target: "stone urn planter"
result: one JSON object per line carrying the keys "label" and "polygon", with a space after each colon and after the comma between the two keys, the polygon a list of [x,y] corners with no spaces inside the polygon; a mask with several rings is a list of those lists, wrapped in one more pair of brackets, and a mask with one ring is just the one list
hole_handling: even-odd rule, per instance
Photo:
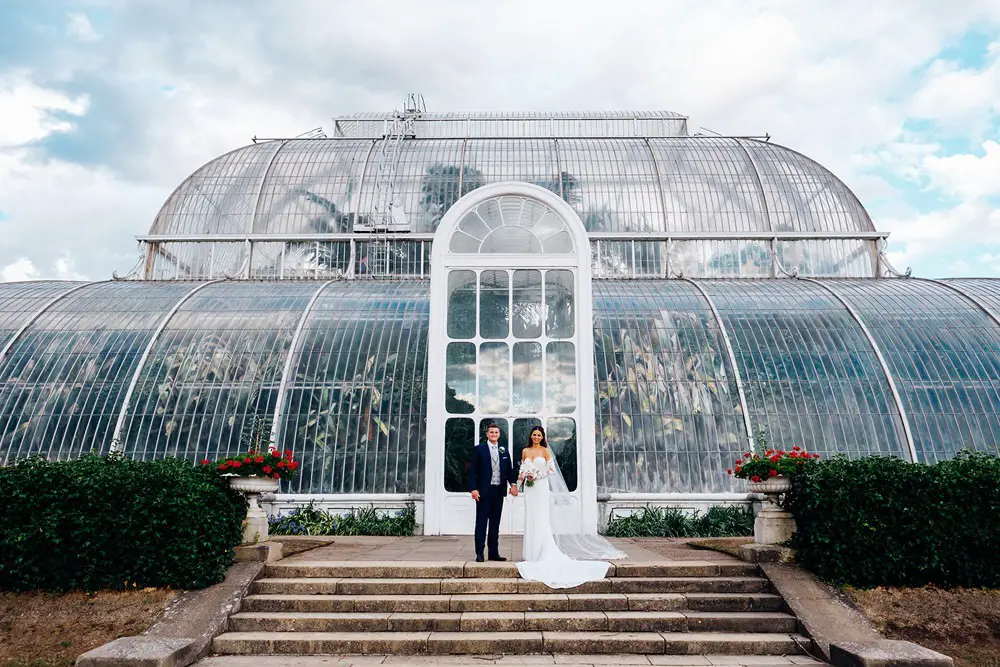
{"label": "stone urn planter", "polygon": [[778,503],[778,497],[791,489],[791,479],[781,476],[756,482],[749,482],[749,488],[751,492],[763,494],[765,498],[763,505],[754,522],[754,541],[759,544],[776,544],[785,542],[797,531],[794,519],[790,513],[780,507]]}
{"label": "stone urn planter", "polygon": [[228,480],[231,488],[245,495],[248,505],[247,517],[244,523],[243,544],[248,545],[269,540],[267,516],[259,504],[259,498],[261,493],[273,493],[279,489],[279,480],[265,477],[256,477],[230,476]]}

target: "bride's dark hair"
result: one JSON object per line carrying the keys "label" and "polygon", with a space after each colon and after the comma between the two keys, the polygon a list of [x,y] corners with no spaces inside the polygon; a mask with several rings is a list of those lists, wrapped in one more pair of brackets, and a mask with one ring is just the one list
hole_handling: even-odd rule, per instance
{"label": "bride's dark hair", "polygon": [[527,443],[525,447],[529,448],[533,446],[531,439],[531,435],[536,431],[542,432],[542,439],[540,445],[547,448],[548,447],[547,442],[545,431],[543,427],[539,425],[535,425],[529,432]]}

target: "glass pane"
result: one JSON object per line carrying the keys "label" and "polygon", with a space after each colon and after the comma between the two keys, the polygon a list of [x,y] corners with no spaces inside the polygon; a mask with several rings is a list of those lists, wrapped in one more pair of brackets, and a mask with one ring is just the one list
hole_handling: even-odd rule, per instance
{"label": "glass pane", "polygon": [[483,343],[480,348],[479,375],[479,385],[480,409],[485,412],[499,412],[507,410],[509,403],[509,380],[510,368],[507,343]]}
{"label": "glass pane", "polygon": [[475,292],[476,286],[475,275],[474,271],[450,271],[448,281],[448,313],[447,317],[448,325],[447,329],[449,338],[467,339],[475,336],[476,306],[476,299]]}
{"label": "glass pane", "polygon": [[542,317],[542,297],[541,272],[536,270],[518,270],[513,273],[513,311],[512,323],[513,335],[517,338],[536,338],[541,335]]}
{"label": "glass pane", "polygon": [[446,393],[446,409],[449,413],[460,414],[468,414],[474,411],[476,388],[476,364],[475,345],[471,343],[450,343],[447,348]]}
{"label": "glass pane", "polygon": [[445,466],[444,483],[446,491],[455,492],[464,492],[469,490],[469,472],[471,457],[476,445],[474,420],[470,418],[448,418],[445,425]]}
{"label": "glass pane", "polygon": [[486,433],[488,426],[492,423],[497,425],[500,430],[500,436],[498,440],[499,447],[509,447],[509,424],[507,419],[496,417],[483,417],[479,423],[479,438],[477,442],[482,443],[487,441]]}
{"label": "glass pane", "polygon": [[545,366],[546,376],[546,403],[549,410],[556,413],[572,413],[576,407],[577,383],[575,361],[575,345],[570,342],[551,342],[547,345]]}
{"label": "glass pane", "polygon": [[577,485],[577,444],[575,419],[570,418],[549,418],[546,438],[549,446],[552,450],[569,490],[575,492]]}
{"label": "glass pane", "polygon": [[509,274],[505,271],[482,271],[480,275],[480,335],[484,338],[507,338],[509,330]]}
{"label": "glass pane", "polygon": [[491,233],[483,242],[480,248],[480,254],[508,254],[531,253],[542,253],[542,247],[537,238],[528,230],[518,227],[503,227]]}
{"label": "glass pane", "polygon": [[530,412],[538,412],[542,406],[542,348],[540,343],[515,343],[513,347],[513,400],[515,409]]}
{"label": "glass pane", "polygon": [[545,253],[556,253],[563,254],[570,253],[574,250],[573,240],[570,234],[564,230],[542,241]]}
{"label": "glass pane", "polygon": [[542,421],[537,418],[519,418],[514,420],[513,426],[512,445],[512,461],[515,466],[519,466],[521,459],[521,452],[528,445],[529,441],[530,431],[536,426],[542,425]]}
{"label": "glass pane", "polygon": [[574,336],[575,326],[575,309],[573,271],[564,270],[552,270],[545,273],[545,285],[546,333],[549,337],[558,338],[568,338]]}

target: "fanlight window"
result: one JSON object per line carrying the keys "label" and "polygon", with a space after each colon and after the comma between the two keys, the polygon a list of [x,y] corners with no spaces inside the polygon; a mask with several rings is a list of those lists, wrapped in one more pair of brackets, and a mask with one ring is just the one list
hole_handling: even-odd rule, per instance
{"label": "fanlight window", "polygon": [[574,251],[573,239],[566,224],[560,216],[547,206],[533,199],[520,196],[501,196],[481,202],[463,217],[452,234],[449,245],[450,252],[464,254],[535,254],[539,253],[568,254]]}

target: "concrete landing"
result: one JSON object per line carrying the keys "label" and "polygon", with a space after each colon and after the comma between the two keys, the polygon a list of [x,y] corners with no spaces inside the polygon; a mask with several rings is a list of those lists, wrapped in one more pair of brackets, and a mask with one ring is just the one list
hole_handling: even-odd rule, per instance
{"label": "concrete landing", "polygon": [[[328,544],[286,557],[281,562],[286,563],[298,561],[434,561],[438,562],[475,560],[473,536],[458,536],[417,536],[395,537],[353,536],[318,537],[314,536],[272,536],[272,540],[286,542],[307,541]],[[738,558],[717,551],[691,548],[686,544],[692,539],[684,538],[611,538],[609,541],[628,556],[626,562],[692,561],[741,562]],[[522,538],[518,536],[500,536],[500,555],[513,562],[521,559]]]}

